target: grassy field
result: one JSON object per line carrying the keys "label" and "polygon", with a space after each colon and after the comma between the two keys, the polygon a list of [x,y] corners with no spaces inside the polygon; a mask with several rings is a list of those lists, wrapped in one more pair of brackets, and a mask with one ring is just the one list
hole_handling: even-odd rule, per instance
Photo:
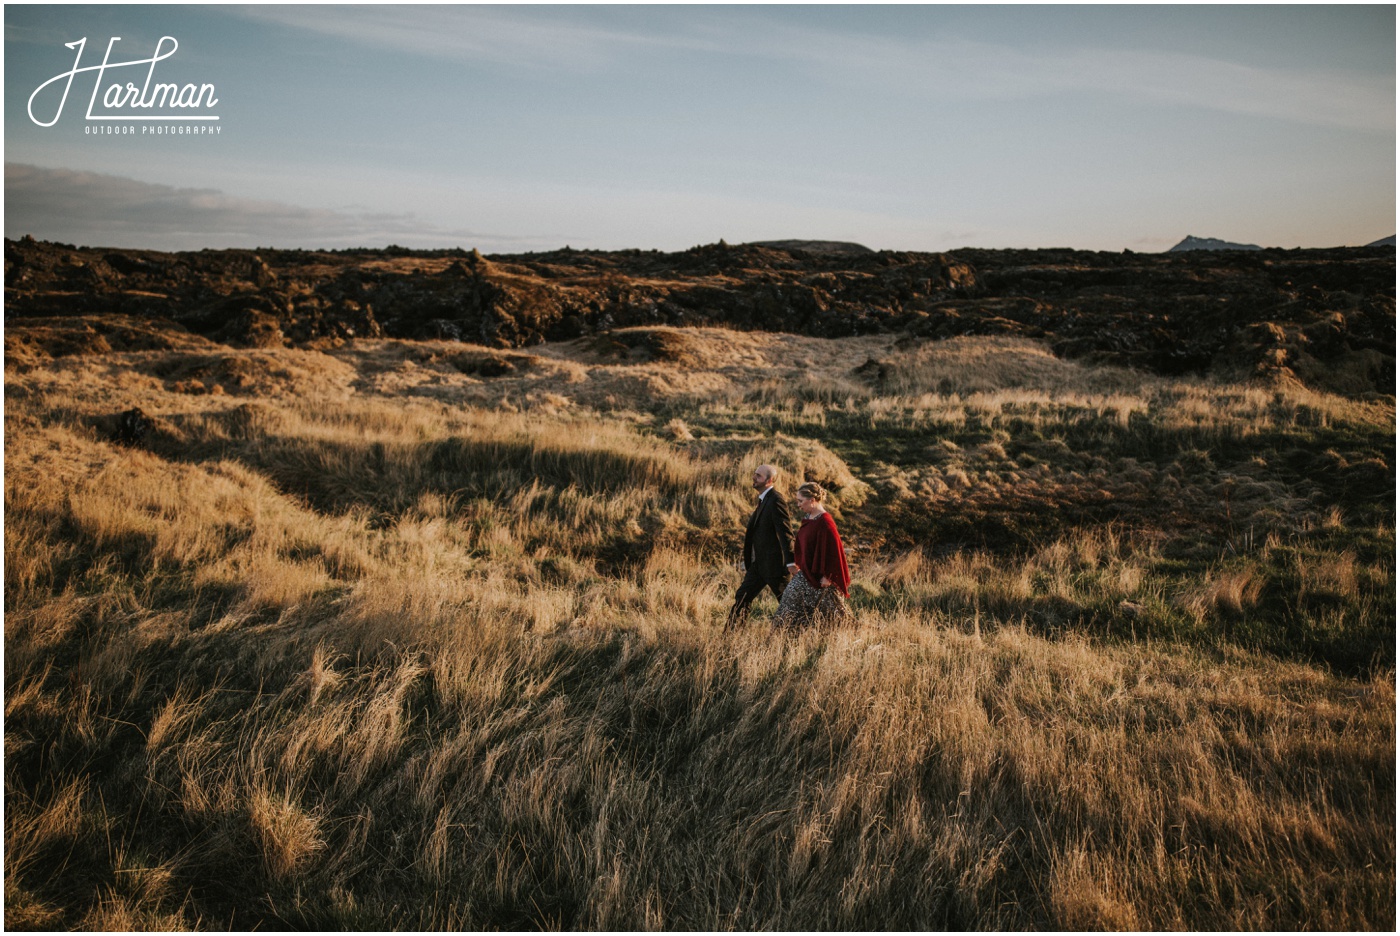
{"label": "grassy field", "polygon": [[[1383,929],[1395,928],[1395,755],[1394,400],[1155,376],[1058,360],[1032,341],[986,338],[921,343],[876,335],[840,341],[714,330],[639,329],[516,353],[450,343],[364,342],[322,350],[234,350],[187,336],[161,339],[159,350],[47,356],[44,336],[8,328],[5,387],[5,925],[10,928]],[[766,461],[830,487],[852,562],[854,627],[791,637],[769,634],[767,596],[744,632],[723,636],[754,467]],[[141,447],[110,442],[115,414],[138,405],[155,419]]]}

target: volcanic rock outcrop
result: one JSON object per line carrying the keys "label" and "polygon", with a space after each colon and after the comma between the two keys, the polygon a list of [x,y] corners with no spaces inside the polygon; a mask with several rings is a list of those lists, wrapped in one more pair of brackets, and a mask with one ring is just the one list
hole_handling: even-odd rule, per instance
{"label": "volcanic rock outcrop", "polygon": [[485,257],[475,251],[356,250],[352,251],[229,250],[176,253],[75,247],[26,239],[5,241],[5,322],[94,314],[183,329],[235,346],[321,345],[365,338],[450,339],[502,348],[521,347],[641,325],[713,325],[834,337],[887,331],[927,338],[1009,333],[1044,340],[1058,353],[1174,374],[1214,372],[1236,378],[1294,379],[1343,393],[1394,392],[1395,250],[1391,247],[1309,250],[1193,251],[1152,254],[1043,250],[961,250],[944,254],[860,250],[854,245],[807,242],[699,246],[683,252],[571,250]]}

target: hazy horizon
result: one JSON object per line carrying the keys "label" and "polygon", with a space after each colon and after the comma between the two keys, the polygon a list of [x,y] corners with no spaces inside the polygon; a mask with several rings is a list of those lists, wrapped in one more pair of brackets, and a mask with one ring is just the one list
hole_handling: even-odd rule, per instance
{"label": "hazy horizon", "polygon": [[[1395,234],[1394,6],[1154,7],[169,7],[6,6],[6,234],[102,246],[197,249],[202,247],[475,247],[485,252],[585,248],[683,249],[720,240],[853,240],[875,249],[1069,247],[1094,250],[1168,250],[1188,234],[1268,247],[1356,246]],[[33,97],[36,87],[74,67],[76,52],[64,47],[85,38],[79,67],[98,66],[111,38],[113,63],[153,56],[163,35],[178,39],[178,52],[149,69],[155,80],[209,85],[218,119],[200,134],[155,133],[151,113],[128,109],[120,121],[86,120],[85,111],[114,80],[140,90],[148,68],[128,67],[95,84],[92,72],[73,75],[71,91],[61,102],[62,80]]]}

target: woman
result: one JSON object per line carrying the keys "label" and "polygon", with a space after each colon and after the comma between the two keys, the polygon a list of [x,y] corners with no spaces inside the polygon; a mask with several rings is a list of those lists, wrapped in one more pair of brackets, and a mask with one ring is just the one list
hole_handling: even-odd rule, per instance
{"label": "woman", "polygon": [[827,493],[819,484],[808,482],[797,488],[795,503],[803,519],[795,538],[793,563],[787,567],[793,576],[785,590],[773,620],[773,628],[800,629],[816,620],[822,624],[839,622],[850,616],[845,602],[849,592],[850,578],[843,546],[834,521],[823,505]]}

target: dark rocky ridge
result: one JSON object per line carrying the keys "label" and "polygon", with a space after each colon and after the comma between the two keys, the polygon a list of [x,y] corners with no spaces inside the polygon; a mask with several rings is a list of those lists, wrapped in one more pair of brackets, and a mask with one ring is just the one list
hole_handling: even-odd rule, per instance
{"label": "dark rocky ridge", "polygon": [[846,254],[869,254],[875,252],[862,244],[851,242],[809,240],[778,240],[750,242],[749,246],[754,246],[793,250],[799,250],[811,253]]}
{"label": "dark rocky ridge", "polygon": [[175,253],[124,249],[78,248],[27,239],[5,242],[5,322],[79,314],[117,316],[184,329],[236,346],[322,345],[368,337],[455,339],[508,349],[639,325],[716,325],[832,337],[898,331],[917,337],[1005,334],[1044,339],[1057,353],[1174,374],[1211,372],[1234,378],[1298,379],[1317,387],[1350,394],[1394,393],[1395,252],[1393,247],[1136,254],[1068,250],[961,250],[948,253],[807,251],[793,247],[714,244],[679,252],[571,250],[485,257],[474,251],[339,251],[230,250]]}

